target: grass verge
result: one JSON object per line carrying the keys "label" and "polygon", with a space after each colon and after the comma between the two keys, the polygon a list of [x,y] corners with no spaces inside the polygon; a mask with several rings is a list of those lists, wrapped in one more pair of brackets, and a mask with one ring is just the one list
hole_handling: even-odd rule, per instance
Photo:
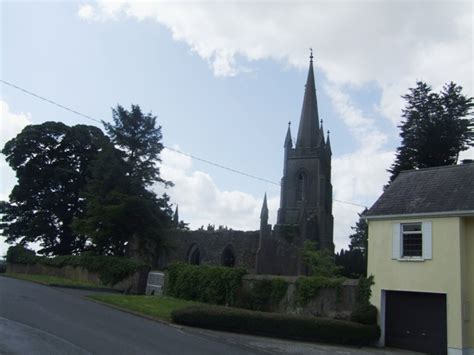
{"label": "grass verge", "polygon": [[98,301],[116,306],[123,309],[128,310],[152,317],[167,321],[171,321],[171,311],[178,310],[193,305],[200,305],[200,303],[170,297],[160,296],[123,295],[113,295],[89,295],[87,297]]}
{"label": "grass verge", "polygon": [[5,273],[2,275],[9,277],[30,281],[50,286],[60,286],[73,287],[96,288],[104,288],[104,286],[99,285],[92,283],[84,282],[60,277],[45,275],[24,274],[18,273]]}

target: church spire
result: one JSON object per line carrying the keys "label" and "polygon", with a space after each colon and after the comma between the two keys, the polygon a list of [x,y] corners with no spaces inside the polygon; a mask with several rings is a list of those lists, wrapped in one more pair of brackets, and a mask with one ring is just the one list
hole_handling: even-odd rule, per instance
{"label": "church spire", "polygon": [[262,207],[260,216],[261,224],[262,225],[267,225],[268,223],[268,213],[267,198],[266,193],[265,193]]}
{"label": "church spire", "polygon": [[178,209],[178,205],[176,205],[176,207],[173,217],[173,224],[176,228],[177,227],[179,226],[179,218]]}
{"label": "church spire", "polygon": [[290,131],[291,123],[292,122],[288,122],[288,127],[286,136],[284,146],[286,148],[292,148],[293,146],[291,135],[291,129]]}
{"label": "church spire", "polygon": [[305,87],[305,91],[297,139],[296,144],[296,148],[304,148],[317,146],[318,141],[319,121],[314,74],[313,65],[313,54],[311,49],[309,70]]}

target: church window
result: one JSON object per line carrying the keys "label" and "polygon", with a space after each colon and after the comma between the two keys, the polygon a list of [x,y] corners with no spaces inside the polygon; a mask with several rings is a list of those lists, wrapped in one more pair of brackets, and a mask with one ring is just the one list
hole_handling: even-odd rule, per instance
{"label": "church window", "polygon": [[189,250],[188,253],[188,263],[192,265],[199,265],[200,263],[200,253],[199,249],[196,244],[193,244]]}
{"label": "church window", "polygon": [[306,177],[304,173],[305,172],[300,172],[297,177],[296,192],[296,199],[297,201],[301,201],[305,199],[305,193]]}

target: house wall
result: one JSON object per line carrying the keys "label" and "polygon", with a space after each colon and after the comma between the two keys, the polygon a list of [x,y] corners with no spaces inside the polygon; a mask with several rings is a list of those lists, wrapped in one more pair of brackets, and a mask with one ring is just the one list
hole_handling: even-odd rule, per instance
{"label": "house wall", "polygon": [[[461,230],[462,226],[461,219],[457,217],[446,218],[402,219],[383,221],[369,220],[368,273],[375,276],[375,284],[372,289],[371,303],[377,307],[381,316],[380,322],[383,326],[382,290],[445,293],[447,298],[448,349],[462,349],[463,345],[461,278]],[[401,261],[392,259],[392,239],[393,223],[399,223],[432,221],[432,259],[421,261]]]}
{"label": "house wall", "polygon": [[470,217],[468,218],[463,218],[462,231],[462,252],[463,252],[461,260],[462,264],[463,290],[464,336],[464,347],[470,349],[474,355],[474,217]]}

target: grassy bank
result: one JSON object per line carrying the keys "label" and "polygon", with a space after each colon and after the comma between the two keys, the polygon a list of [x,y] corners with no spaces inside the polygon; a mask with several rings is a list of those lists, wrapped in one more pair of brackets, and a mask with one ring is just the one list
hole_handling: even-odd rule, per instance
{"label": "grassy bank", "polygon": [[199,305],[199,303],[170,297],[123,295],[113,295],[106,294],[102,295],[90,295],[89,298],[116,306],[128,310],[140,313],[144,315],[167,321],[171,321],[171,312],[175,310],[179,310],[191,305]]}
{"label": "grassy bank", "polygon": [[99,288],[104,286],[99,285],[92,283],[84,282],[60,277],[45,275],[22,274],[18,273],[5,273],[1,275],[34,282],[50,286],[55,286],[78,287],[86,287]]}

